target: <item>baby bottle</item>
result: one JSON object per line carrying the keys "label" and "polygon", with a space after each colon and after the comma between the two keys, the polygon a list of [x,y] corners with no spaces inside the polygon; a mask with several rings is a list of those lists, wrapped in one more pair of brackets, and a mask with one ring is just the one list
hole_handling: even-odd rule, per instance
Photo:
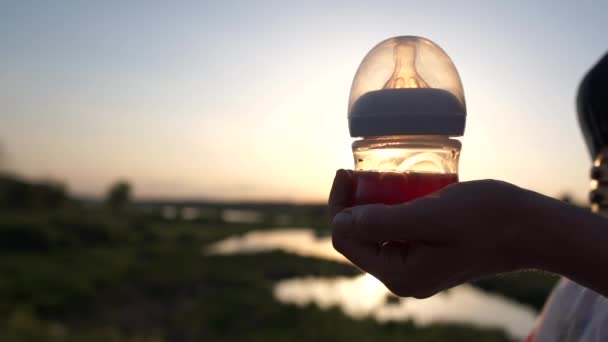
{"label": "baby bottle", "polygon": [[462,143],[454,138],[464,135],[466,109],[463,88],[456,68],[446,53],[438,46],[428,39],[412,36],[399,36],[382,41],[367,54],[358,68],[351,87],[348,112],[349,131],[352,137],[357,138],[352,145],[355,164],[355,173],[353,205],[376,203],[394,204],[406,202],[431,193],[445,186],[458,181],[458,162]]}

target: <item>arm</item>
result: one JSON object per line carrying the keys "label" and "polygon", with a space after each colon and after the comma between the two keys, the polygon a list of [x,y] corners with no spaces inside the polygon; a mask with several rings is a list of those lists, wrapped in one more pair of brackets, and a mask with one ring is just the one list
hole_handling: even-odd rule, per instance
{"label": "arm", "polygon": [[536,219],[532,226],[537,232],[535,245],[543,247],[535,250],[531,250],[528,257],[531,261],[530,266],[562,275],[607,297],[608,297],[608,219],[591,213],[587,210],[580,208],[543,196],[544,203],[534,202],[535,196],[530,196],[525,210],[540,213],[534,216]]}
{"label": "arm", "polygon": [[[431,195],[404,204],[391,206],[378,204],[348,208],[354,173],[341,170],[336,175],[329,202],[333,220],[332,240],[335,248],[357,266],[375,276],[397,295],[424,298],[450,287],[481,277],[498,273],[534,268],[558,273],[608,296],[608,252],[608,220],[581,209],[504,182],[489,180],[457,183]],[[386,243],[386,241],[413,240],[412,244]]]}

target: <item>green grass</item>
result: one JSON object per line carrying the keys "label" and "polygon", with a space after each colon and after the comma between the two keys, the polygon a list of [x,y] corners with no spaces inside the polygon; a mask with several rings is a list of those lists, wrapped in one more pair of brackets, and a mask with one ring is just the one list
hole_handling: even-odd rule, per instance
{"label": "green grass", "polygon": [[[212,256],[201,253],[202,246],[232,235],[261,227],[248,224],[223,224],[216,222],[168,222],[148,213],[126,212],[115,214],[101,208],[86,209],[73,206],[67,209],[52,211],[0,212],[0,341],[309,341],[491,341],[509,341],[502,331],[462,325],[437,324],[422,328],[408,322],[381,324],[370,319],[355,320],[346,316],[337,309],[323,310],[315,306],[303,308],[278,303],[272,296],[272,287],[278,280],[305,275],[325,276],[354,275],[359,272],[349,265],[277,252],[261,253],[250,255]],[[481,281],[477,285],[488,290],[504,294],[525,303],[537,306],[545,297],[551,284],[543,278],[524,276]],[[305,209],[290,209],[311,216],[307,223],[316,223],[317,231],[322,232],[323,213],[317,208],[308,213]]]}

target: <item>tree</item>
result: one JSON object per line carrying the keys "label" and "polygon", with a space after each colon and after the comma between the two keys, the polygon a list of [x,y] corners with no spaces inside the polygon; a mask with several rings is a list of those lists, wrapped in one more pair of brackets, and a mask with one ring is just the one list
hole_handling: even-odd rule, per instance
{"label": "tree", "polygon": [[106,204],[114,211],[120,211],[124,209],[131,199],[131,185],[126,181],[119,181],[110,187],[109,191],[106,198]]}
{"label": "tree", "polygon": [[6,157],[5,152],[1,143],[0,146],[0,172],[2,172],[5,166],[6,160],[5,161]]}
{"label": "tree", "polygon": [[69,199],[67,191],[65,187],[62,183],[50,180],[36,183],[32,183],[21,179],[15,176],[0,174],[0,208],[19,209],[56,209],[64,205]]}
{"label": "tree", "polygon": [[46,180],[41,182],[30,184],[30,191],[34,207],[54,209],[61,207],[68,201],[68,194],[65,185],[59,182],[51,180]]}

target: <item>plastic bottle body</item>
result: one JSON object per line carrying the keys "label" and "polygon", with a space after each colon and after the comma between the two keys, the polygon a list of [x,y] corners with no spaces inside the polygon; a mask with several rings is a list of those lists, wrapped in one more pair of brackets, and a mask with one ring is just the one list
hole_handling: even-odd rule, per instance
{"label": "plastic bottle body", "polygon": [[387,136],[381,137],[365,138],[355,141],[352,146],[355,163],[355,175],[352,204],[355,205],[377,203],[394,204],[403,203],[429,194],[458,181],[458,163],[460,154],[461,144],[458,140],[443,136]]}

